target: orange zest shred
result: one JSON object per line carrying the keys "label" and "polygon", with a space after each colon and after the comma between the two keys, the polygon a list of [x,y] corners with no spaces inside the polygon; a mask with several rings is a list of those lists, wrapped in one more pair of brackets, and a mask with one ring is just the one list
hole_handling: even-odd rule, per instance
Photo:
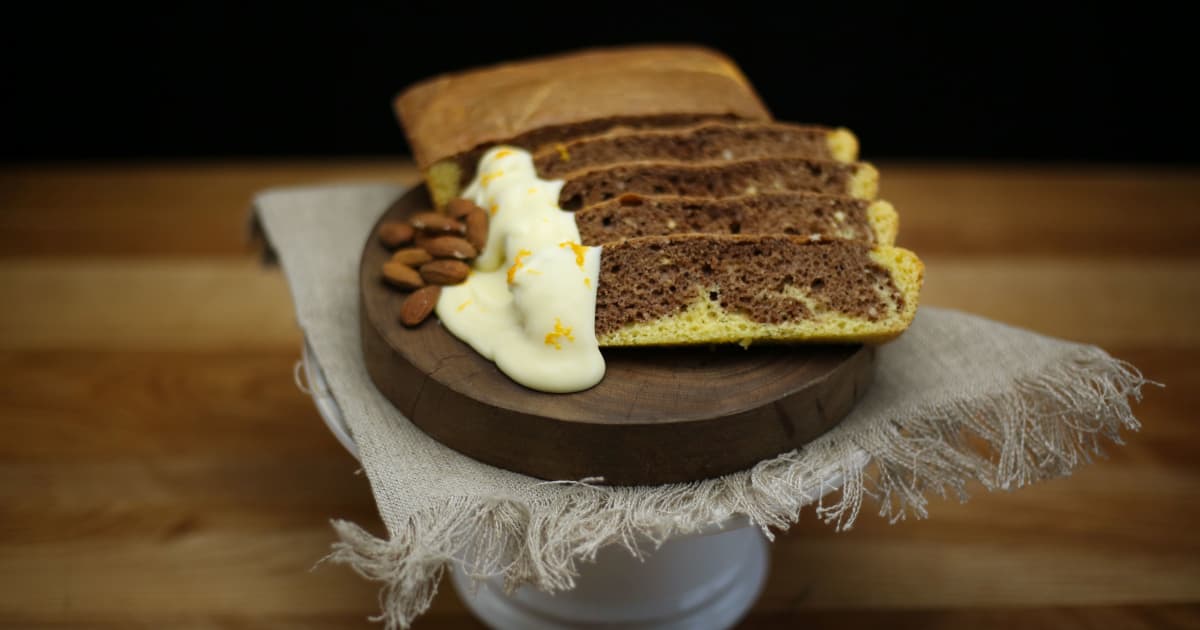
{"label": "orange zest shred", "polygon": [[524,265],[523,260],[531,254],[531,251],[527,249],[520,249],[514,258],[514,264],[508,269],[507,276],[507,281],[509,284],[513,283],[516,274]]}
{"label": "orange zest shred", "polygon": [[557,151],[562,162],[566,162],[570,160],[570,155],[564,143],[556,143],[555,148]]}
{"label": "orange zest shred", "polygon": [[495,215],[498,211],[499,207],[498,203],[492,203],[489,209],[491,215]]}
{"label": "orange zest shred", "polygon": [[557,350],[561,350],[562,346],[560,340],[565,337],[568,341],[574,342],[574,338],[572,334],[572,328],[563,326],[560,319],[556,317],[554,330],[546,334],[544,341],[545,345],[552,345]]}
{"label": "orange zest shred", "polygon": [[573,250],[576,259],[576,263],[582,270],[584,263],[584,257],[587,249],[588,248],[572,241],[565,241],[559,244],[559,248],[569,247]]}
{"label": "orange zest shred", "polygon": [[457,306],[456,310],[461,313],[465,309],[470,305],[472,301],[471,299],[467,299],[459,305]]}
{"label": "orange zest shred", "polygon": [[494,156],[494,158],[501,158],[506,157],[512,154],[512,151],[508,149],[504,149],[497,152]]}
{"label": "orange zest shred", "polygon": [[591,286],[590,278],[584,276],[583,281],[584,285],[590,288]]}
{"label": "orange zest shred", "polygon": [[488,185],[491,181],[504,174],[502,170],[498,170],[493,172],[489,173],[483,175],[481,182],[484,185]]}

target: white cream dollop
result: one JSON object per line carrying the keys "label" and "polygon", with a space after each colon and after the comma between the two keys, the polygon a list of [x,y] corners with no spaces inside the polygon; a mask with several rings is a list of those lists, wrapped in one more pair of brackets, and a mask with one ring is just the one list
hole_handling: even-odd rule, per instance
{"label": "white cream dollop", "polygon": [[481,157],[476,176],[462,195],[490,212],[488,241],[474,263],[472,272],[464,283],[443,288],[436,313],[444,326],[518,383],[535,390],[564,393],[586,390],[604,377],[605,365],[594,333],[595,305],[601,248],[582,246],[573,214],[559,209],[557,200],[564,181],[538,179],[531,154],[515,147],[494,147]]}

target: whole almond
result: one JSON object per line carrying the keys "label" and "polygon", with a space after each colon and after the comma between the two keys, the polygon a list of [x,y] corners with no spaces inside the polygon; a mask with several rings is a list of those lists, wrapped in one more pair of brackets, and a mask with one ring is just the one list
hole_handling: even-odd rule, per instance
{"label": "whole almond", "polygon": [[445,209],[447,216],[461,221],[474,210],[485,211],[472,201],[462,198],[456,198],[451,200],[446,204]]}
{"label": "whole almond", "polygon": [[415,214],[410,217],[411,224],[418,229],[438,233],[453,233],[462,234],[465,230],[465,226],[459,221],[448,216],[434,212],[424,212]]}
{"label": "whole almond", "polygon": [[425,285],[421,275],[418,271],[403,263],[389,261],[383,264],[382,271],[383,278],[389,283],[402,289],[409,290],[420,288]]}
{"label": "whole almond", "polygon": [[414,327],[423,322],[434,310],[440,296],[441,286],[427,286],[414,292],[405,298],[400,308],[399,317],[402,324],[408,327]]}
{"label": "whole almond", "polygon": [[463,238],[451,236],[442,236],[427,240],[422,244],[423,249],[435,258],[468,259],[477,257],[477,250],[472,244]]}
{"label": "whole almond", "polygon": [[394,248],[410,241],[414,238],[414,227],[406,223],[397,221],[389,221],[381,224],[378,230],[378,235],[382,243],[389,248]]}
{"label": "whole almond", "polygon": [[423,279],[430,284],[439,285],[452,285],[462,283],[470,273],[470,268],[466,263],[456,260],[436,260],[420,266],[420,274]]}
{"label": "whole almond", "polygon": [[391,261],[405,264],[415,268],[425,263],[429,262],[434,259],[427,251],[419,247],[411,247],[398,250],[392,255]]}
{"label": "whole almond", "polygon": [[466,215],[464,220],[466,227],[466,239],[477,251],[482,251],[487,243],[488,231],[488,216],[487,212],[479,208],[475,208]]}

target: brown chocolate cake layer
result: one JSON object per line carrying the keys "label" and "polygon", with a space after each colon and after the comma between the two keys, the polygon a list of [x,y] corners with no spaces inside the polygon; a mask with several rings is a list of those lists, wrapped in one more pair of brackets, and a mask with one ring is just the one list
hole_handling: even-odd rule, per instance
{"label": "brown chocolate cake layer", "polygon": [[829,145],[830,128],[779,123],[739,122],[710,122],[685,128],[634,130],[621,128],[603,134],[581,138],[540,149],[534,159],[540,177],[548,179],[557,178],[570,172],[623,162],[643,160],[693,162],[783,156],[830,160],[836,159]]}
{"label": "brown chocolate cake layer", "polygon": [[845,238],[871,244],[876,242],[876,234],[868,219],[867,211],[870,201],[815,193],[785,192],[718,198],[666,196],[628,194],[580,209],[574,215],[584,245],[598,245],[629,238],[694,232],[724,234],[784,234],[808,237],[815,234],[825,238]]}
{"label": "brown chocolate cake layer", "polygon": [[666,130],[691,127],[707,122],[728,122],[736,119],[728,115],[706,114],[665,114],[652,116],[632,117],[609,117],[535,129],[501,141],[483,143],[465,152],[448,159],[458,165],[461,173],[459,185],[464,188],[475,175],[479,159],[490,148],[499,144],[511,145],[533,152],[541,152],[554,149],[555,145],[586,137],[594,137],[619,127],[628,131],[633,131],[653,128]]}
{"label": "brown chocolate cake layer", "polygon": [[655,162],[634,162],[587,170],[568,174],[559,198],[560,208],[575,210],[630,193],[649,195],[671,195],[717,197],[736,196],[767,192],[799,191],[844,195],[850,194],[850,185],[855,176],[865,165],[797,158],[760,158],[747,160],[690,164]]}
{"label": "brown chocolate cake layer", "polygon": [[645,237],[607,244],[602,251],[596,307],[596,332],[600,337],[628,325],[664,318],[685,311],[704,291],[725,310],[740,314],[759,323],[776,324],[812,318],[814,304],[825,310],[876,322],[903,308],[905,298],[887,270],[870,257],[871,247],[862,243],[840,240],[814,242],[800,237],[732,235],[677,235],[668,237]]}

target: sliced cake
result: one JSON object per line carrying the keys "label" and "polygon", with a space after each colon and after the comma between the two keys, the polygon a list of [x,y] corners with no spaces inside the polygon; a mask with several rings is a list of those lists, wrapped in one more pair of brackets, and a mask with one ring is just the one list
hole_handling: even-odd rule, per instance
{"label": "sliced cake", "polygon": [[597,245],[635,237],[688,233],[745,234],[784,234],[827,239],[838,238],[860,241],[869,244],[893,245],[898,229],[898,215],[891,203],[812,193],[784,192],[717,198],[627,194],[577,210],[574,216],[584,245]]}
{"label": "sliced cake", "polygon": [[615,129],[609,132],[545,146],[535,154],[535,164],[540,176],[548,179],[557,178],[570,172],[630,161],[678,161],[693,162],[771,157],[801,157],[829,161],[852,162],[857,159],[858,145],[856,137],[849,130],[771,122],[735,122],[714,121],[688,127],[668,129]]}
{"label": "sliced cake", "polygon": [[890,340],[905,330],[915,315],[924,266],[914,253],[901,248],[842,240],[818,241],[792,236],[706,235],[693,234],[630,239],[605,245],[601,253],[594,326],[601,347],[714,343],[798,342],[875,343]]}
{"label": "sliced cake", "polygon": [[561,208],[574,210],[619,197],[623,194],[700,196],[707,197],[737,196],[771,192],[813,192],[848,196],[861,199],[874,199],[878,190],[878,171],[868,163],[848,163],[797,158],[757,158],[737,161],[696,163],[654,162],[630,162],[567,174],[559,199]]}
{"label": "sliced cake", "polygon": [[711,119],[770,120],[770,114],[737,66],[722,54],[697,46],[641,46],[591,50],[438,76],[412,86],[397,97],[394,105],[435,203],[441,208],[472,176],[481,151],[496,144],[505,143],[532,150],[546,144],[602,132],[617,126],[680,126]]}

